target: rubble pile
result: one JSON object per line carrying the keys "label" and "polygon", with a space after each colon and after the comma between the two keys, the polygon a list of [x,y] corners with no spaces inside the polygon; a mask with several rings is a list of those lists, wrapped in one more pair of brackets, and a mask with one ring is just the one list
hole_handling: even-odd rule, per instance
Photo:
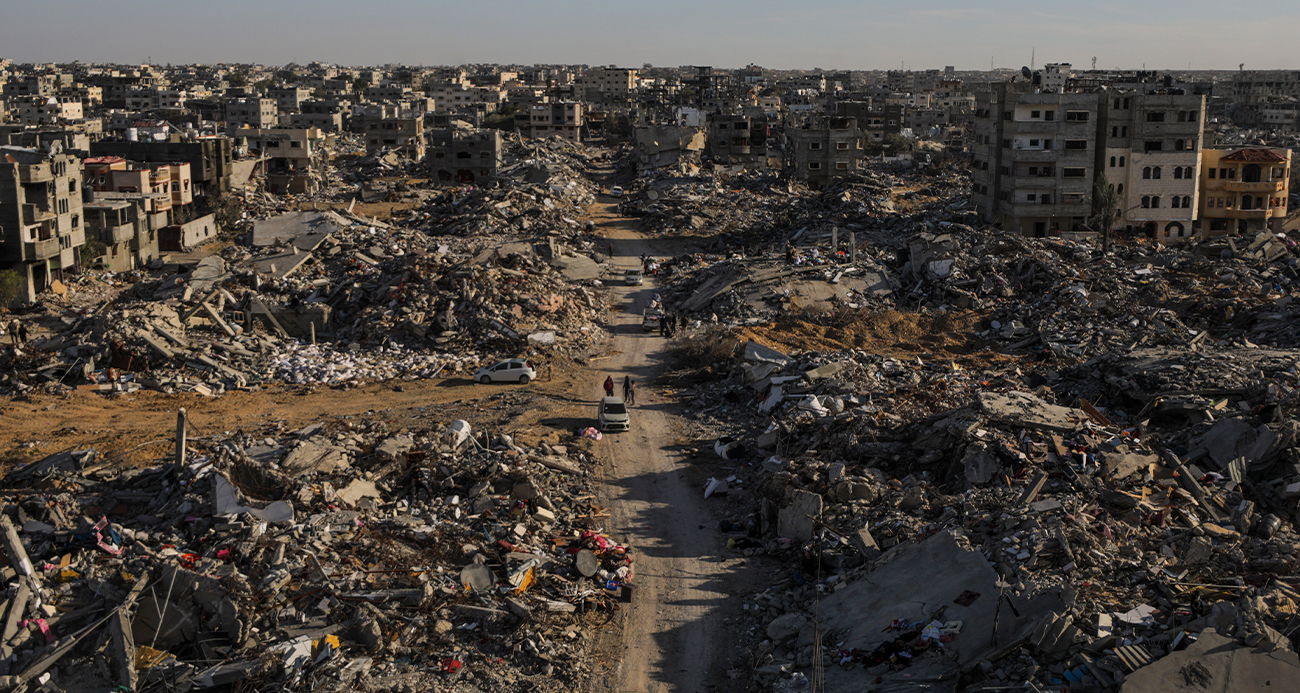
{"label": "rubble pile", "polygon": [[[1186,350],[1166,348],[1109,353],[1062,372],[1011,365],[981,369],[884,358],[860,351],[783,353],[750,342],[682,394],[697,425],[726,434],[700,462],[713,468],[706,496],[724,497],[722,528],[732,551],[778,557],[788,567],[769,588],[748,598],[746,609],[763,636],[755,649],[754,685],[798,688],[797,679],[823,667],[828,690],[925,683],[961,690],[1032,684],[1042,690],[1114,691],[1200,639],[1221,639],[1244,658],[1271,653],[1299,667],[1293,640],[1300,614],[1300,426],[1294,418],[1300,399],[1300,352],[1251,348]],[[818,643],[812,625],[823,624]]]}
{"label": "rubble pile", "polygon": [[607,303],[600,278],[605,272],[605,258],[551,241],[506,243],[498,237],[437,242],[418,229],[398,227],[344,213],[307,212],[274,219],[296,218],[291,234],[248,247],[232,246],[179,274],[163,272],[158,279],[139,282],[116,301],[66,319],[59,334],[36,343],[37,355],[20,366],[9,386],[19,393],[47,381],[104,392],[127,392],[144,387],[170,392],[194,391],[206,395],[277,382],[331,385],[465,372],[524,350],[566,354],[584,351],[600,339]]}
{"label": "rubble pile", "polygon": [[388,431],[383,424],[332,420],[291,432],[268,426],[264,432],[193,440],[175,461],[124,471],[87,450],[59,454],[13,471],[7,476],[3,531],[10,581],[0,687],[10,690],[33,681],[105,691],[118,685],[134,691],[200,690],[237,684],[241,690],[367,691],[566,690],[583,685],[596,671],[585,659],[601,628],[630,595],[632,552],[599,532],[602,510],[592,502],[589,455],[561,446],[521,449],[507,436],[475,432],[463,421],[425,431]]}
{"label": "rubble pile", "polygon": [[954,215],[934,213],[895,243],[881,245],[836,228],[807,248],[792,236],[781,260],[769,255],[698,255],[666,260],[661,264],[661,290],[668,308],[696,318],[714,315],[734,325],[771,321],[792,310],[811,308],[825,311],[906,309],[912,311],[978,311],[984,318],[975,335],[1007,353],[1040,353],[1046,358],[1088,358],[1115,349],[1151,347],[1189,347],[1218,340],[1285,348],[1300,347],[1297,257],[1300,253],[1300,236],[1260,233],[1252,239],[1216,239],[1188,248],[1165,248],[1136,244],[1104,254],[1088,242],[1046,238],[1034,239],[949,221]]}
{"label": "rubble pile", "polygon": [[1089,357],[1115,348],[1151,346],[1192,346],[1212,336],[1283,347],[1300,347],[1300,331],[1295,330],[1297,274],[1297,239],[1265,232],[1239,244],[1232,238],[1207,242],[1198,247],[1175,249],[1136,245],[1103,256],[1091,245],[1054,239],[1034,239],[973,229],[963,225],[942,223],[910,240],[908,261],[901,273],[917,283],[914,293],[956,308],[989,310],[986,336],[1013,350],[1029,348],[1048,349],[1058,356]]}
{"label": "rubble pile", "polygon": [[589,160],[582,147],[557,137],[535,140],[524,140],[508,133],[505,137],[507,165],[501,167],[492,181],[483,186],[467,186],[447,188],[414,213],[408,221],[432,236],[470,236],[511,234],[528,236],[552,233],[573,236],[583,235],[588,229],[579,221],[586,215],[586,207],[594,201],[598,189],[585,174]]}
{"label": "rubble pile", "polygon": [[886,174],[868,174],[846,177],[817,193],[795,181],[765,173],[745,172],[731,177],[701,171],[689,176],[670,175],[662,170],[645,173],[630,185],[620,209],[628,216],[643,217],[642,228],[652,234],[706,234],[719,237],[720,247],[756,249],[778,246],[788,240],[805,243],[827,236],[832,228],[841,228],[845,232],[861,233],[863,241],[873,239],[883,245],[891,244],[896,213],[892,183],[899,182]]}

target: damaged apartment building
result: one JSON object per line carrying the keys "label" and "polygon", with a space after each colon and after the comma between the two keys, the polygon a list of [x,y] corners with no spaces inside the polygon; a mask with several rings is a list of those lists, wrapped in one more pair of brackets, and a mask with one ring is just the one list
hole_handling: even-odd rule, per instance
{"label": "damaged apartment building", "polygon": [[247,146],[249,152],[256,152],[262,160],[260,166],[265,177],[266,191],[277,194],[310,194],[319,190],[323,184],[333,138],[316,127],[301,128],[244,129],[237,132],[237,139]]}
{"label": "damaged apartment building", "polygon": [[190,164],[186,162],[145,164],[118,157],[104,156],[89,158],[83,161],[85,180],[83,203],[88,236],[103,243],[102,252],[90,261],[94,266],[113,271],[127,271],[145,266],[161,257],[162,252],[187,250],[215,238],[217,227],[213,214],[196,217],[193,210],[195,198]]}
{"label": "damaged apartment building", "polygon": [[768,152],[769,126],[765,116],[733,115],[711,115],[709,119],[707,152],[715,163],[750,168],[767,168],[769,164]]}
{"label": "damaged apartment building", "polygon": [[1199,199],[1198,183],[1203,151],[1204,96],[1179,93],[1149,93],[1123,92],[1106,88],[1081,91],[1047,89],[1030,82],[995,84],[978,98],[972,153],[973,199],[982,218],[1025,235],[1040,237],[1093,232],[1088,222],[1094,215],[1094,192],[1111,186],[1116,196],[1117,229],[1174,242],[1191,237],[1198,219]]}
{"label": "damaged apartment building", "polygon": [[556,102],[535,104],[530,108],[529,131],[530,136],[536,138],[558,136],[571,142],[578,143],[583,140],[584,118],[584,105],[579,102]]}
{"label": "damaged apartment building", "polygon": [[792,176],[806,181],[810,188],[820,189],[834,180],[860,171],[864,154],[862,134],[858,127],[857,119],[852,117],[829,117],[819,119],[802,128],[788,128],[785,132],[787,140],[786,167]]}
{"label": "damaged apartment building", "polygon": [[503,151],[501,131],[494,129],[485,129],[466,127],[453,127],[430,130],[427,160],[430,178],[441,184],[452,183],[472,183],[494,177],[502,161]]}
{"label": "damaged apartment building", "polygon": [[361,129],[364,134],[367,154],[373,155],[389,151],[395,151],[411,159],[420,160],[425,157],[425,135],[423,114],[399,106],[380,104],[367,105],[361,120]]}
{"label": "damaged apartment building", "polygon": [[205,137],[183,141],[179,136],[173,136],[168,141],[106,140],[91,142],[90,155],[94,157],[117,157],[146,164],[151,163],[188,162],[190,167],[195,195],[213,197],[230,191],[234,165],[232,141],[225,137]]}
{"label": "damaged apartment building", "polygon": [[1234,149],[1208,149],[1203,152],[1200,177],[1201,227],[1207,236],[1218,236],[1236,233],[1243,235],[1267,229],[1280,234],[1287,219],[1291,172],[1292,150],[1281,148],[1245,147]]}
{"label": "damaged apartment building", "polygon": [[46,149],[40,150],[5,146],[0,149],[0,269],[14,270],[20,277],[24,300],[31,301],[58,280],[62,280],[66,271],[80,269],[80,256],[78,250],[85,241],[82,204],[82,165],[80,159],[64,151],[60,143],[54,142]]}

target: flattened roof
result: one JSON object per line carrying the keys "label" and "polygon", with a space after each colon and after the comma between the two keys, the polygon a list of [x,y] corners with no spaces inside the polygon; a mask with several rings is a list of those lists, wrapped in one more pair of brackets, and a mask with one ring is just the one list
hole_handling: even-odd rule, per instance
{"label": "flattened roof", "polygon": [[1259,148],[1252,148],[1248,149],[1241,149],[1221,158],[1222,161],[1265,162],[1281,162],[1285,161],[1285,157],[1269,149]]}

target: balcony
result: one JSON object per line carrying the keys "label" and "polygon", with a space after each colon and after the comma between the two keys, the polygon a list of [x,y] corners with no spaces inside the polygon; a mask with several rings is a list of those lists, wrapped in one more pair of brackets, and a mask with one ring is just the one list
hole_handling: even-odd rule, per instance
{"label": "balcony", "polygon": [[32,204],[22,204],[22,222],[24,226],[31,226],[40,224],[48,221],[52,221],[56,219],[56,215],[37,206]]}
{"label": "balcony", "polygon": [[23,184],[31,184],[51,182],[54,179],[53,172],[49,164],[19,165],[19,181]]}
{"label": "balcony", "polygon": [[1284,181],[1260,182],[1250,182],[1228,181],[1221,184],[1223,188],[1232,192],[1267,193],[1281,192],[1284,187]]}
{"label": "balcony", "polygon": [[58,237],[52,237],[48,239],[31,242],[27,242],[23,244],[23,260],[29,262],[46,260],[51,258],[56,257],[60,254],[61,248]]}
{"label": "balcony", "polygon": [[1008,127],[1004,130],[1010,134],[1048,134],[1055,133],[1061,130],[1060,123],[1056,121],[1028,120],[1016,120],[1013,127]]}
{"label": "balcony", "polygon": [[1008,158],[1009,161],[1030,163],[1039,162],[1055,162],[1058,158],[1058,150],[1032,149],[1015,149]]}
{"label": "balcony", "polygon": [[1078,204],[1074,203],[1068,204],[1063,203],[1058,200],[1053,203],[1047,204],[1022,202],[1009,204],[1011,215],[1018,217],[1040,217],[1087,216],[1090,211],[1088,204]]}
{"label": "balcony", "polygon": [[96,230],[100,240],[107,244],[118,244],[127,242],[133,239],[135,234],[133,225],[128,224],[114,226],[100,227]]}
{"label": "balcony", "polygon": [[1048,176],[1028,175],[1027,174],[1014,177],[1013,186],[1018,189],[1054,189],[1058,187],[1059,182],[1055,176]]}
{"label": "balcony", "polygon": [[[1267,219],[1273,210],[1269,209],[1253,209],[1249,210],[1233,209],[1227,209],[1225,210],[1216,210],[1215,216],[1222,216],[1235,219]],[[1286,208],[1280,207],[1275,209],[1281,213]]]}

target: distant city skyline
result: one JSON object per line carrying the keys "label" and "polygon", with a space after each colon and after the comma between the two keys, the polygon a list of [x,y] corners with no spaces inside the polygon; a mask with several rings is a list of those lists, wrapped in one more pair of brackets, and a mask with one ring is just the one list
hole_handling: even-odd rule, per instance
{"label": "distant city skyline", "polygon": [[1142,0],[1124,2],[1005,1],[977,7],[955,0],[907,4],[826,0],[796,2],[715,0],[707,3],[662,0],[658,3],[494,0],[465,3],[376,0],[358,3],[335,0],[229,0],[220,4],[182,0],[164,6],[132,0],[107,5],[87,0],[51,0],[41,3],[15,3],[4,10],[0,36],[0,58],[26,62],[201,63],[304,64],[315,61],[355,66],[388,64],[439,65],[475,63],[616,65],[627,67],[703,64],[736,69],[752,62],[773,69],[879,70],[954,67],[962,71],[1020,67],[1030,63],[1065,62],[1089,70],[1094,55],[1101,69],[1202,70],[1300,69],[1287,38],[1300,34],[1300,3],[1262,0],[1241,6],[1190,0],[1174,4]]}

